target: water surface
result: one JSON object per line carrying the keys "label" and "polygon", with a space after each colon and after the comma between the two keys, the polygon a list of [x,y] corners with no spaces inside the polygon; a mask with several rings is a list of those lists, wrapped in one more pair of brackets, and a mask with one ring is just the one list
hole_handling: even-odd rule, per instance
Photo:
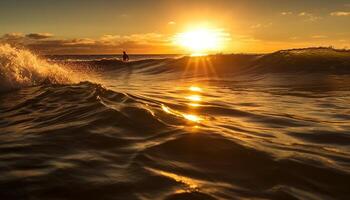
{"label": "water surface", "polygon": [[[22,85],[27,82],[12,83],[21,84],[21,88],[0,93],[0,199],[348,199],[350,180],[350,107],[350,76],[345,74],[315,73],[251,73],[237,74],[222,72],[215,66],[201,61],[196,64],[197,70],[191,65],[174,68],[175,63],[181,63],[181,59],[144,60],[123,64],[116,60],[83,61],[91,67],[100,69],[89,74],[89,79],[74,83],[45,81],[41,84]],[[35,78],[42,79],[40,72]],[[80,61],[71,66],[81,65]]]}

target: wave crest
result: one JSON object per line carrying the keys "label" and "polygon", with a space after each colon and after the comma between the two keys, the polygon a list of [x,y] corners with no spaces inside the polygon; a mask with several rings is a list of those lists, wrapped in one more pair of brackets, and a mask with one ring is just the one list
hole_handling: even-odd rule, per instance
{"label": "wave crest", "polygon": [[71,70],[61,65],[49,63],[30,52],[30,51],[13,47],[8,44],[0,44],[0,92],[7,91],[24,87],[42,84],[43,83],[51,83],[55,84],[64,83],[73,83],[77,81],[73,74]]}
{"label": "wave crest", "polygon": [[72,61],[72,63],[79,65],[89,66],[93,68],[98,68],[102,70],[128,70],[133,69],[139,73],[153,75],[176,72],[183,72],[195,76],[208,76],[242,74],[259,74],[282,73],[294,74],[301,73],[346,74],[350,74],[350,50],[342,50],[330,48],[316,47],[315,48],[293,49],[277,51],[278,52],[263,54],[225,54],[211,55],[200,57],[190,57],[186,56],[179,58],[157,59],[149,59],[133,61],[126,63],[116,59],[102,59],[83,61]]}

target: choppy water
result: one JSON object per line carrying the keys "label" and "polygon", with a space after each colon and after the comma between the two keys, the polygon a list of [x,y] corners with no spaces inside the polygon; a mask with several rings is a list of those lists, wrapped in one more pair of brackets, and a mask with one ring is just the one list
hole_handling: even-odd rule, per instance
{"label": "choppy water", "polygon": [[[7,199],[255,199],[350,199],[350,75],[335,73],[254,73],[250,72],[237,75],[225,67],[215,66],[219,62],[205,59],[194,59],[195,64],[188,64],[192,58],[176,59],[144,60],[123,64],[116,60],[90,61],[71,63],[72,69],[80,66],[98,69],[83,76],[81,71],[73,70],[40,60],[32,62],[34,55],[29,54],[27,60],[18,63],[18,58],[28,53],[6,47],[3,51],[1,81],[3,91],[0,96],[0,199]],[[52,67],[53,72],[42,71],[41,66]],[[5,52],[13,51],[10,58]],[[64,75],[69,81],[59,78]],[[23,81],[24,77],[33,81]]]}

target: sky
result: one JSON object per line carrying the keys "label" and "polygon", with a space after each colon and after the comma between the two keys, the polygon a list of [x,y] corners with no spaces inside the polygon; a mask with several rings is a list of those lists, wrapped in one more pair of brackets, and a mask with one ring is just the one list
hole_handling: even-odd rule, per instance
{"label": "sky", "polygon": [[211,49],[212,53],[260,53],[271,52],[282,49],[299,48],[314,46],[333,46],[337,48],[350,48],[350,0],[344,0],[210,0],[152,0],[142,1],[130,0],[126,1],[110,0],[60,0],[0,0],[0,42],[25,47],[42,54],[114,54],[126,50],[132,54],[165,54],[172,53],[176,54],[191,53],[191,49],[185,47],[178,44],[175,38],[182,33],[198,29],[211,30],[216,33],[220,41],[220,48]]}

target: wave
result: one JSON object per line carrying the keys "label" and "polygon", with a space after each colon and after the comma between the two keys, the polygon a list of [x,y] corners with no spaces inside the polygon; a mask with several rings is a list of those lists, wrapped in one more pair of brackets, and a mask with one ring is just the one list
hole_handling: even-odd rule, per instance
{"label": "wave", "polygon": [[[3,95],[0,109],[3,113],[0,122],[1,136],[0,153],[3,163],[0,195],[6,199],[25,199],[29,197],[36,197],[46,199],[84,199],[88,196],[94,199],[119,199],[227,199],[238,198],[289,199],[346,199],[349,195],[348,187],[350,174],[338,166],[348,166],[349,159],[346,153],[325,153],[324,149],[314,145],[336,144],[347,145],[340,140],[349,139],[344,131],[338,141],[337,133],[316,131],[288,132],[291,137],[299,138],[306,142],[301,144],[277,144],[275,138],[279,136],[258,128],[254,137],[254,126],[259,127],[259,123],[274,125],[278,124],[283,128],[300,126],[289,117],[289,122],[274,119],[287,117],[269,117],[256,114],[254,110],[242,110],[238,108],[205,106],[202,111],[216,116],[215,122],[220,115],[230,116],[238,122],[241,117],[253,121],[266,118],[257,124],[251,123],[244,125],[231,123],[229,128],[235,132],[223,132],[218,126],[206,126],[191,128],[194,124],[164,109],[163,102],[106,89],[100,85],[87,82],[77,84],[67,85],[42,85]],[[317,160],[311,160],[313,154],[317,154]],[[237,139],[243,135],[247,135],[250,130],[250,136]],[[271,148],[276,155],[269,152],[267,147]],[[277,155],[284,148],[282,156]],[[313,143],[307,147],[308,141]],[[327,158],[324,162],[320,157]],[[175,111],[187,110],[183,108]],[[304,126],[311,125],[305,122]]]}
{"label": "wave", "polygon": [[111,71],[151,75],[170,74],[174,73],[172,77],[178,77],[178,73],[184,75],[202,77],[230,76],[235,75],[259,75],[271,73],[304,74],[312,73],[335,74],[350,74],[350,50],[338,50],[330,48],[313,48],[284,50],[262,55],[248,54],[214,55],[210,55],[202,57],[192,57],[147,59],[125,62],[115,59],[73,60],[58,61],[46,60],[37,56],[28,50],[16,48],[6,44],[0,44],[0,92],[47,83],[60,84],[77,83],[81,81],[85,81],[98,82],[98,80],[93,80],[88,72]]}
{"label": "wave", "polygon": [[[148,128],[157,129],[166,126],[166,123],[157,117],[156,113],[162,110],[161,106],[157,104],[157,108],[151,110],[148,105],[146,105],[144,101],[148,104],[152,104],[151,100],[146,100],[135,97],[126,93],[122,93],[109,90],[98,84],[87,82],[81,82],[77,84],[61,85],[45,85],[28,88],[34,90],[28,99],[20,99],[8,101],[10,105],[6,106],[3,110],[8,113],[14,112],[19,113],[23,110],[38,112],[39,117],[43,117],[47,120],[38,119],[37,124],[43,124],[47,125],[59,123],[63,121],[70,122],[77,120],[86,120],[95,125],[101,123],[107,123],[107,121],[112,120],[119,125],[131,129],[139,128],[141,129]],[[52,115],[48,118],[46,110],[36,110],[41,105],[45,105],[44,107],[48,108],[51,106],[56,107],[58,104],[62,106],[51,112]],[[102,116],[102,119],[92,122],[96,116]],[[73,106],[68,109],[66,106]]]}
{"label": "wave", "polygon": [[350,73],[350,50],[340,50],[329,48],[307,48],[305,49],[299,49],[283,50],[272,53],[262,55],[250,54],[211,55],[200,57],[191,57],[187,56],[179,58],[155,59],[148,59],[128,62],[126,63],[116,59],[101,59],[86,61],[71,61],[76,64],[91,66],[104,70],[123,70],[132,68],[141,72],[149,74],[154,74],[166,72],[187,72],[197,76],[206,75],[243,74],[286,73],[322,73],[337,74]]}
{"label": "wave", "polygon": [[[337,77],[329,80],[321,76],[330,92],[305,91],[306,84],[302,84],[302,91],[291,88],[276,88],[263,84],[264,90],[241,83],[248,80],[242,77],[231,78],[231,74],[289,73],[300,72],[299,67],[289,62],[288,58],[301,62],[334,62],[337,67],[347,68],[348,53],[327,49],[291,50],[262,55],[219,55],[193,58],[189,57],[174,59],[148,59],[125,63],[109,59],[63,63],[46,61],[28,51],[1,45],[1,91],[32,86],[0,95],[0,157],[3,162],[0,170],[2,174],[0,196],[6,199],[25,199],[29,198],[55,199],[59,198],[72,199],[100,198],[107,199],[202,199],[262,198],[267,199],[348,199],[350,176],[348,146],[350,139],[347,133],[349,114],[347,107],[349,87],[339,92],[340,87],[350,82]],[[229,75],[227,79],[216,79],[214,84],[196,92],[181,87],[183,80],[165,83],[154,78],[165,73],[178,79],[177,72],[194,74]],[[131,68],[137,73],[151,75],[154,87],[149,87],[149,83],[132,79],[134,85],[128,83],[124,92],[121,84],[108,83],[108,78]],[[86,71],[75,70],[83,67],[105,70],[101,75],[106,80],[111,89],[92,82],[90,77],[84,78]],[[190,107],[188,96],[194,93],[202,97],[196,107]],[[301,83],[302,78],[298,79],[294,77],[288,81]],[[314,85],[320,86],[319,81],[315,85],[311,77],[306,78]],[[276,63],[277,68],[269,67],[269,63]],[[324,73],[334,73],[328,68]],[[308,72],[320,72],[313,68]],[[284,70],[279,68],[291,65]]]}
{"label": "wave", "polygon": [[60,84],[69,83],[73,83],[78,81],[78,77],[68,68],[58,64],[50,63],[40,58],[28,50],[16,48],[11,46],[7,44],[0,44],[0,92],[7,91],[24,87],[38,85],[45,83]]}
{"label": "wave", "polygon": [[334,73],[332,74],[350,73],[350,50],[339,50],[331,48],[306,48],[304,49],[298,49],[284,50],[278,51],[274,53],[268,54],[263,56],[251,65],[249,70],[256,73],[283,73],[304,72],[309,73],[313,72],[320,73]]}
{"label": "wave", "polygon": [[176,62],[177,60],[178,59],[166,58],[163,58],[159,59],[146,59],[134,61],[126,62],[124,62],[118,59],[100,59],[84,61],[71,61],[67,63],[72,64],[74,64],[80,66],[91,67],[100,70],[127,70],[132,69],[144,71],[144,72],[151,68],[164,71],[171,70],[171,68],[170,64]]}

